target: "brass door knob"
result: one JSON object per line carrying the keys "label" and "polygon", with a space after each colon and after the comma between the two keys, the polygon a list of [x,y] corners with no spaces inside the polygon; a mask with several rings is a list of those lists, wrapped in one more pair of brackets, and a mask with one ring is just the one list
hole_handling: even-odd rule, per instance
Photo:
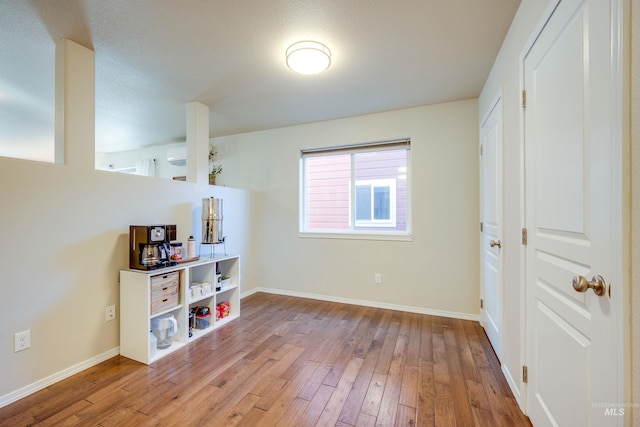
{"label": "brass door knob", "polygon": [[501,242],[500,240],[496,241],[492,240],[490,242],[490,247],[496,247],[501,248]]}
{"label": "brass door knob", "polygon": [[602,276],[598,275],[593,276],[592,281],[588,281],[585,277],[578,275],[573,278],[573,288],[578,292],[585,292],[589,289],[591,289],[599,296],[603,296],[606,292],[607,285],[605,281]]}

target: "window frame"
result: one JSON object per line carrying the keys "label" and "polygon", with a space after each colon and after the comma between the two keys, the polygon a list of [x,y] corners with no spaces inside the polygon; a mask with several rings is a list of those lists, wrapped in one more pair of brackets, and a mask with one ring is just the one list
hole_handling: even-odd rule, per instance
{"label": "window frame", "polygon": [[[412,182],[411,141],[409,137],[401,139],[339,146],[325,147],[300,150],[299,167],[299,237],[310,238],[328,238],[351,239],[378,240],[412,241]],[[392,178],[378,178],[355,180],[352,175],[349,179],[349,229],[305,229],[307,220],[306,181],[305,159],[312,157],[329,156],[341,154],[351,154],[351,171],[354,172],[354,154],[360,153],[390,151],[388,150],[401,149],[405,150],[405,166],[398,171],[398,176],[392,180],[397,181],[401,179],[405,180],[406,196],[405,230],[391,230],[397,226],[396,209],[394,209],[392,215],[394,224],[383,226],[379,224],[356,224],[355,213],[355,195],[356,183],[364,181],[378,181],[391,180]],[[358,230],[355,226],[374,227],[376,229]]]}

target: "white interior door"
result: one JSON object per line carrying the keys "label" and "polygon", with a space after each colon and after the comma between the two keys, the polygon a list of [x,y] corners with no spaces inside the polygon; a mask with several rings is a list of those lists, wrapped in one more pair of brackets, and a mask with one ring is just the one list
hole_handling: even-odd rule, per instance
{"label": "white interior door", "polygon": [[[621,276],[611,255],[614,245],[620,245],[615,229],[621,223],[613,215],[617,203],[614,175],[621,173],[614,165],[614,139],[612,63],[615,59],[610,2],[603,0],[561,0],[524,59],[524,86],[526,91],[525,122],[525,213],[529,239],[526,251],[527,337],[528,387],[527,410],[533,425],[586,426],[622,425],[620,410],[609,406],[622,402],[621,354],[619,314],[606,286],[602,297],[589,287],[580,293],[573,288],[574,277],[582,276],[589,282],[596,275],[602,275],[606,281]],[[586,282],[576,280],[576,285],[584,286]]]}
{"label": "white interior door", "polygon": [[503,307],[502,272],[502,136],[502,102],[499,98],[488,115],[481,125],[480,133],[481,145],[481,183],[482,187],[481,216],[483,227],[483,232],[481,237],[483,306],[482,314],[483,326],[498,358],[502,361],[502,329]]}

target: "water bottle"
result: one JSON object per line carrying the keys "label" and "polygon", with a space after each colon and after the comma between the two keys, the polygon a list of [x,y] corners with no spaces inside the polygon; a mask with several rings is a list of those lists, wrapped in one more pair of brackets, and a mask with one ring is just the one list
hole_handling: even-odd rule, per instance
{"label": "water bottle", "polygon": [[189,259],[194,258],[196,257],[195,246],[195,241],[193,237],[194,236],[189,236],[187,247],[187,258]]}

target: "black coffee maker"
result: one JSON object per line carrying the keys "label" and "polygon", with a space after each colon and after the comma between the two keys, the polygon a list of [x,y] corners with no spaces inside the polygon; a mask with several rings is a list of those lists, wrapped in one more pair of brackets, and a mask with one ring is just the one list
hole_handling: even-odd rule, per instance
{"label": "black coffee maker", "polygon": [[162,268],[169,266],[176,265],[176,261],[170,259],[170,242],[176,239],[176,225],[156,225],[138,226],[132,225],[130,228],[130,261],[129,265],[130,269],[151,270]]}

